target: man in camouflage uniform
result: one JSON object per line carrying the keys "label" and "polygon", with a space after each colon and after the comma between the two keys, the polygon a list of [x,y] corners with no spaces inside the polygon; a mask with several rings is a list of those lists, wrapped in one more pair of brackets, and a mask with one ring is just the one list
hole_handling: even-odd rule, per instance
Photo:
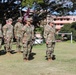
{"label": "man in camouflage uniform", "polygon": [[1,48],[2,40],[3,36],[2,31],[2,24],[0,24],[0,50]]}
{"label": "man in camouflage uniform", "polygon": [[22,45],[22,36],[23,38],[22,27],[23,29],[22,19],[23,18],[19,17],[17,22],[14,27],[14,33],[16,41],[17,41],[16,46],[17,52],[19,52],[20,53]]}
{"label": "man in camouflage uniform", "polygon": [[31,47],[31,42],[32,34],[32,30],[30,24],[31,26],[30,19],[31,18],[27,18],[26,24],[24,26],[22,30],[23,30],[23,58],[24,60],[28,60],[29,58]]}
{"label": "man in camouflage uniform", "polygon": [[34,25],[31,23],[33,23],[33,19],[31,17],[30,20],[30,26],[32,30],[32,34],[31,43],[31,47],[30,54],[31,54],[33,46],[34,38]]}
{"label": "man in camouflage uniform", "polygon": [[46,55],[48,60],[52,59],[54,51],[55,43],[55,27],[53,23],[53,21],[51,21],[45,26],[44,31],[44,36],[46,43],[47,50],[46,51]]}
{"label": "man in camouflage uniform", "polygon": [[6,52],[9,53],[10,53],[10,52],[12,49],[13,36],[13,32],[12,19],[10,18],[5,22],[7,23],[3,26],[3,30],[4,42],[5,43],[4,46],[6,48]]}

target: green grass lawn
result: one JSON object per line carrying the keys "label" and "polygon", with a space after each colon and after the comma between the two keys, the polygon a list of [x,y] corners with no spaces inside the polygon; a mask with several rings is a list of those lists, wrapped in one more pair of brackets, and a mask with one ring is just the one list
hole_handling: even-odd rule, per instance
{"label": "green grass lawn", "polygon": [[[23,60],[23,56],[22,52],[21,54],[14,53],[16,54],[7,55],[5,54],[0,56],[0,75],[76,75],[76,43],[70,44],[72,43],[58,42],[60,43],[56,43],[55,50],[54,54],[56,55],[56,60],[53,60],[49,62],[48,60],[47,62],[45,55],[46,55],[45,51],[46,53],[46,46],[45,44],[39,45],[35,45],[33,49],[33,56],[32,60],[28,61],[29,62],[24,62]],[[14,44],[13,46],[13,50],[14,50],[16,49]],[[3,50],[3,47],[2,48]]]}

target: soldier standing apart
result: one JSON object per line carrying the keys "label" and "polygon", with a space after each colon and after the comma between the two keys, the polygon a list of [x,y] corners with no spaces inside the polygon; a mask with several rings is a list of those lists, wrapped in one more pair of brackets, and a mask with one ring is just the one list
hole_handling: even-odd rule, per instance
{"label": "soldier standing apart", "polygon": [[53,21],[52,21],[50,22],[45,26],[44,31],[44,36],[46,43],[47,50],[46,51],[46,55],[48,60],[51,60],[52,59],[54,55],[53,56],[55,44],[55,27],[53,23]]}
{"label": "soldier standing apart", "polygon": [[32,34],[32,30],[30,24],[31,26],[30,19],[31,18],[27,18],[26,23],[23,28],[22,31],[23,29],[23,58],[24,60],[28,60],[29,58],[31,47],[31,42]]}
{"label": "soldier standing apart", "polygon": [[13,32],[12,19],[10,18],[5,22],[7,23],[3,26],[3,30],[4,42],[4,47],[6,48],[6,52],[9,53],[11,52],[12,48],[13,36]]}
{"label": "soldier standing apart", "polygon": [[0,50],[1,48],[2,40],[3,36],[2,31],[2,24],[0,24]]}
{"label": "soldier standing apart", "polygon": [[16,24],[15,23],[14,29],[14,33],[17,44],[16,42],[16,48],[17,52],[19,52],[20,53],[22,45],[22,39],[23,35],[22,30],[23,26],[22,22],[22,18],[20,17],[19,17]]}

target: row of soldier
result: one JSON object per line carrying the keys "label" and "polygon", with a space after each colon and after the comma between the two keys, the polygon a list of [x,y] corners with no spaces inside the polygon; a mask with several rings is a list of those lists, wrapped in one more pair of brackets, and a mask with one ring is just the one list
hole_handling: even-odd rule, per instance
{"label": "row of soldier", "polygon": [[[28,18],[27,17],[26,22],[23,26],[22,22],[22,18],[20,16],[17,20],[17,22],[13,27],[12,23],[12,19],[10,17],[7,21],[6,19],[6,24],[2,27],[3,35],[0,28],[0,35],[1,33],[0,38],[0,47],[1,45],[2,37],[4,40],[4,48],[7,54],[10,54],[10,52],[12,49],[13,38],[15,37],[16,41],[16,50],[19,54],[21,51],[21,45],[23,48],[23,60],[29,60],[29,57],[32,51],[33,43],[33,41],[31,41],[35,38],[34,35],[34,26],[32,24],[33,21],[32,18]],[[46,55],[48,60],[51,60],[52,56],[53,57],[55,42],[55,30],[54,25],[52,21],[50,21],[46,26],[45,24],[44,31],[44,36],[46,44],[47,50],[46,51]]]}

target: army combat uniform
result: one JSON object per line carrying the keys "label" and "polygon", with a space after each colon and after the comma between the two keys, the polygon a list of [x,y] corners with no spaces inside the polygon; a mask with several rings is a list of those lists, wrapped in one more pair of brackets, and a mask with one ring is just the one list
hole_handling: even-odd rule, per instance
{"label": "army combat uniform", "polygon": [[32,51],[34,39],[34,35],[35,37],[34,32],[34,25],[32,25],[33,20],[34,19],[30,18],[31,25],[30,26],[32,31],[31,35],[32,33],[31,43],[31,47],[30,54]]}
{"label": "army combat uniform", "polygon": [[47,25],[46,25],[44,29],[44,36],[46,43],[47,50],[46,51],[46,55],[48,59],[51,59],[53,55],[54,51],[55,41],[55,26],[51,27],[53,26]]}
{"label": "army combat uniform", "polygon": [[23,30],[23,59],[24,59],[28,60],[29,58],[31,48],[31,44],[32,32],[31,26],[27,25],[25,25],[22,30]]}
{"label": "army combat uniform", "polygon": [[6,48],[6,52],[10,52],[12,47],[13,37],[13,27],[10,23],[11,20],[9,18],[8,22],[9,20],[9,23],[4,25],[3,27],[3,31],[4,41],[4,47]]}
{"label": "army combat uniform", "polygon": [[0,48],[1,50],[2,38],[3,37],[2,30],[2,24],[0,24]]}
{"label": "army combat uniform", "polygon": [[[16,48],[19,53],[21,51],[22,43],[22,39],[23,35],[22,31],[23,25],[22,23],[18,21],[15,25],[14,28],[14,33],[17,44],[16,42]],[[17,19],[22,20],[20,17]]]}

